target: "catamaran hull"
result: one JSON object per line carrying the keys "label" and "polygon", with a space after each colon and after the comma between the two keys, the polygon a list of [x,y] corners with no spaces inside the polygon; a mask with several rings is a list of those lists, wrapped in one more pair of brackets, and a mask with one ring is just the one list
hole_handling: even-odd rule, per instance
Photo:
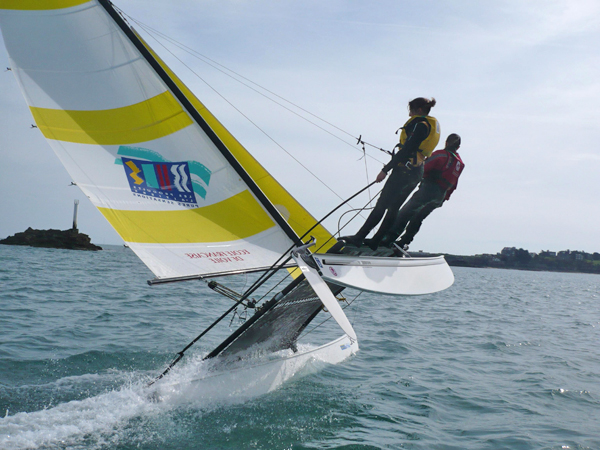
{"label": "catamaran hull", "polygon": [[322,278],[335,284],[343,286],[371,292],[392,295],[421,295],[441,291],[451,286],[454,281],[454,276],[444,257],[407,258],[370,257],[332,254],[315,254],[314,258],[322,273]]}
{"label": "catamaran hull", "polygon": [[[204,376],[192,378],[186,381],[163,379],[154,386],[153,396],[161,401],[175,403],[197,402],[204,404],[212,402],[239,402],[271,392],[293,377],[300,376],[318,368],[320,364],[338,364],[355,354],[359,349],[357,340],[353,342],[345,335],[337,339],[317,348],[265,361],[252,362],[248,360],[237,362],[237,367],[227,366],[225,370],[208,371]],[[182,373],[172,373],[169,377],[182,378]]]}

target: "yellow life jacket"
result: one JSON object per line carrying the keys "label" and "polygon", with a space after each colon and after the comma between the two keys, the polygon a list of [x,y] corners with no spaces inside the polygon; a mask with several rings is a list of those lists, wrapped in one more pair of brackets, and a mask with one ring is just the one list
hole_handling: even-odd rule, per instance
{"label": "yellow life jacket", "polygon": [[416,120],[424,120],[430,125],[430,132],[426,139],[421,142],[417,154],[417,161],[412,163],[417,166],[422,164],[427,157],[429,157],[437,145],[440,139],[440,126],[438,120],[431,116],[415,116],[410,118],[409,118],[402,128],[402,131],[400,137],[400,144],[404,144],[408,137],[406,130],[410,123]]}

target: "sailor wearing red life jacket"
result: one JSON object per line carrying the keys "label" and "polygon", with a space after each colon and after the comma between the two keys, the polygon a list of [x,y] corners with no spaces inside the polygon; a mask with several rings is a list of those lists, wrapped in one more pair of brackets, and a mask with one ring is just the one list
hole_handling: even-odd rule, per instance
{"label": "sailor wearing red life jacket", "polygon": [[418,189],[404,206],[400,209],[392,226],[384,238],[377,242],[372,243],[371,247],[382,246],[390,247],[398,237],[403,235],[396,244],[402,248],[407,247],[419,230],[424,219],[435,209],[441,207],[444,201],[448,200],[456,188],[460,176],[464,169],[464,164],[457,151],[461,143],[461,137],[456,134],[450,134],[447,139],[445,148],[432,153],[425,163],[423,179]]}
{"label": "sailor wearing red life jacket", "polygon": [[[457,151],[460,146],[460,137],[456,134],[451,134],[448,138],[446,148],[434,152],[426,161],[424,171],[424,180],[431,180],[435,182],[446,191],[445,200],[449,199],[452,193],[456,188],[458,183],[458,179],[464,168],[464,164],[460,156]],[[457,148],[448,147],[448,140],[453,139]]]}

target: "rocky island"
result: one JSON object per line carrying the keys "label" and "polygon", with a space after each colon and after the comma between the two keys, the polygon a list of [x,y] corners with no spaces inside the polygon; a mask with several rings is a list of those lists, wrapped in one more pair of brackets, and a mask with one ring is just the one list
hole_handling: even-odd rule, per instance
{"label": "rocky island", "polygon": [[77,228],[65,230],[57,230],[53,229],[45,230],[37,230],[30,227],[26,231],[18,233],[5,239],[0,240],[0,244],[9,245],[21,245],[35,247],[81,250],[88,250],[95,251],[102,250],[101,247],[91,243],[91,238],[87,235],[79,232]]}

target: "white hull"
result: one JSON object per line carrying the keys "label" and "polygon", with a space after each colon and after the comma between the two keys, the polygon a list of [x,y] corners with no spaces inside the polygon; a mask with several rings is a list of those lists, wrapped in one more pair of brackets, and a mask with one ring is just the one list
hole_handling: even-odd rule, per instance
{"label": "white hull", "polygon": [[315,254],[314,257],[322,273],[322,278],[335,284],[370,292],[392,295],[421,295],[441,291],[451,286],[454,281],[454,276],[443,256],[436,257],[418,258],[371,257],[331,254]]}
{"label": "white hull", "polygon": [[[241,361],[232,366],[228,364],[225,370],[208,371],[202,376],[198,377],[197,373],[185,381],[187,371],[173,373],[155,384],[153,394],[158,400],[172,403],[197,402],[204,404],[217,401],[230,401],[237,402],[262,395],[274,390],[293,377],[300,373],[305,373],[321,364],[338,364],[357,352],[359,348],[356,340],[352,343],[348,336],[344,336],[317,348],[288,355],[284,355],[280,353],[270,357],[268,361],[262,360],[255,361],[249,360]],[[209,360],[202,364],[210,364]],[[193,370],[198,371],[196,366]]]}

